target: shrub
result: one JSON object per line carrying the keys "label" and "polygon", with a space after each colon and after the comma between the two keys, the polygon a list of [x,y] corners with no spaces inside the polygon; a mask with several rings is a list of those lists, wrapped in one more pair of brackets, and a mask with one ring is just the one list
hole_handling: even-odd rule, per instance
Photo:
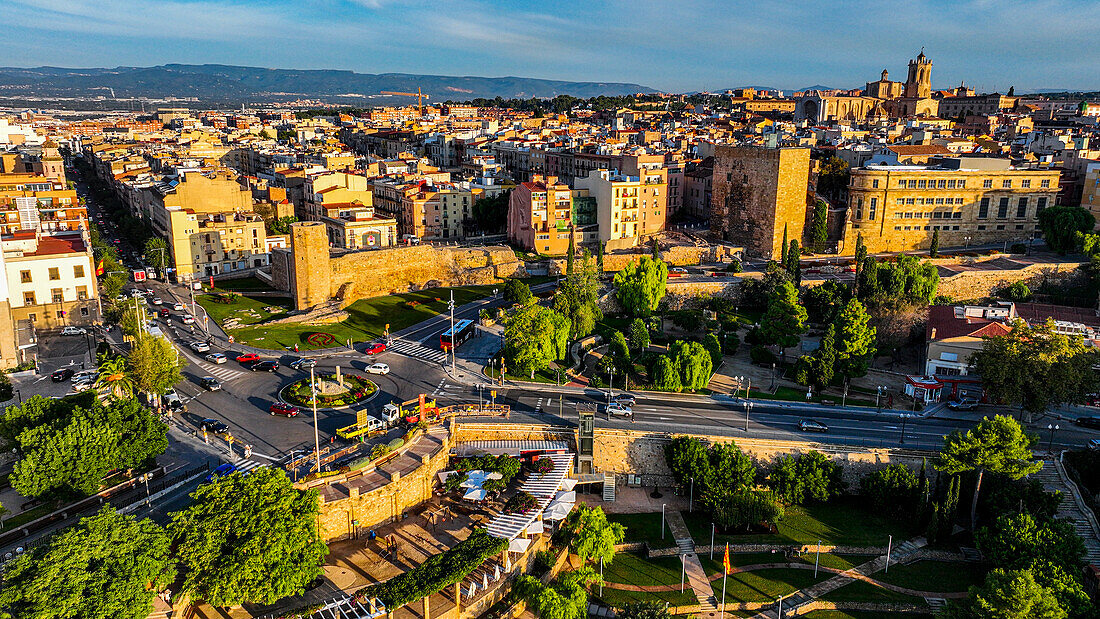
{"label": "shrub", "polygon": [[542,474],[549,473],[553,468],[553,461],[548,458],[543,457],[533,461],[530,466],[531,470],[536,473]]}
{"label": "shrub", "polygon": [[377,459],[391,452],[391,448],[385,444],[379,444],[374,447],[371,452],[370,457],[373,459]]}
{"label": "shrub", "polygon": [[756,346],[764,344],[764,342],[759,326],[753,326],[746,335],[745,342],[750,345]]}
{"label": "shrub", "polygon": [[740,339],[736,333],[732,332],[727,332],[723,334],[721,342],[721,352],[725,355],[734,355],[738,350],[740,343]]}
{"label": "shrub", "polygon": [[348,466],[348,470],[355,471],[364,468],[369,465],[373,460],[369,457],[363,457],[353,460]]}
{"label": "shrub", "polygon": [[680,311],[671,312],[669,316],[675,325],[686,331],[692,332],[700,329],[704,323],[701,310],[678,310]]}
{"label": "shrub", "polygon": [[389,442],[387,446],[391,451],[399,448],[404,445],[404,440],[401,438],[395,438]]}
{"label": "shrub", "polygon": [[765,347],[758,345],[752,348],[750,352],[750,357],[752,362],[757,365],[767,366],[778,362],[778,357]]}
{"label": "shrub", "polygon": [[548,550],[543,550],[536,553],[531,570],[532,575],[541,576],[549,571],[553,566],[555,559],[554,554]]}
{"label": "shrub", "polygon": [[742,264],[739,260],[735,260],[726,266],[726,272],[731,273],[739,273],[743,272],[743,268]]}
{"label": "shrub", "polygon": [[535,508],[539,505],[536,498],[525,491],[521,491],[507,499],[503,507],[503,511],[508,514],[527,511]]}
{"label": "shrub", "polygon": [[840,495],[843,491],[842,471],[839,465],[827,459],[820,451],[810,451],[797,457],[785,456],[778,461],[773,469],[769,479],[769,484],[774,490],[778,499],[788,504],[803,504],[810,501],[825,502]]}
{"label": "shrub", "polygon": [[889,514],[894,517],[904,517],[912,514],[918,500],[918,479],[906,465],[896,464],[878,470],[864,477],[861,483],[861,494],[869,500],[876,511]]}
{"label": "shrub", "polygon": [[1027,252],[1027,246],[1022,243],[1015,243],[1010,246],[1010,254],[1023,254]]}

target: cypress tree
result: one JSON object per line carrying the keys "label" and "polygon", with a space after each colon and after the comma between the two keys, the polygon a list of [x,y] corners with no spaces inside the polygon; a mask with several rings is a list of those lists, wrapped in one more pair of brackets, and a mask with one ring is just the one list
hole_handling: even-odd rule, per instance
{"label": "cypress tree", "polygon": [[660,259],[660,255],[658,241],[656,237],[653,237],[652,242],[652,257],[655,261]]}
{"label": "cypress tree", "polygon": [[781,257],[780,264],[786,267],[788,260],[788,233],[787,226],[785,223],[783,234],[783,238],[781,248]]}
{"label": "cypress tree", "polygon": [[572,275],[574,270],[575,242],[573,231],[574,230],[570,229],[570,234],[567,258],[567,266],[566,271],[567,275]]}
{"label": "cypress tree", "polygon": [[929,258],[935,258],[938,256],[940,240],[939,242],[939,229],[933,231],[933,235],[931,241],[929,251]]}

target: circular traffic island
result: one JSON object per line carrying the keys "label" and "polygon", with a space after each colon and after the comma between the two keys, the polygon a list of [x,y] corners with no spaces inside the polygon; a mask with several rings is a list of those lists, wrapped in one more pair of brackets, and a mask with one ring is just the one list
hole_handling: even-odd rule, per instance
{"label": "circular traffic island", "polygon": [[[362,403],[372,398],[377,392],[377,385],[365,377],[342,373],[339,377],[334,374],[320,374],[316,376],[316,406],[320,408],[340,408]],[[309,378],[305,378],[284,387],[280,393],[281,398],[288,403],[304,407],[312,407],[313,403]]]}

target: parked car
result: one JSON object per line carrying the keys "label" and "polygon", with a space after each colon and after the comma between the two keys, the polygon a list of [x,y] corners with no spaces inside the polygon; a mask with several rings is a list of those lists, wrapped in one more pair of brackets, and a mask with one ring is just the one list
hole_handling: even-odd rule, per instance
{"label": "parked car", "polygon": [[1100,429],[1100,417],[1094,416],[1083,416],[1075,419],[1075,423],[1080,426],[1093,429]]}
{"label": "parked car", "polygon": [[90,381],[93,382],[98,379],[99,370],[83,370],[72,375],[71,380],[74,382],[86,382]]}
{"label": "parked car", "polygon": [[63,382],[70,380],[75,371],[70,368],[63,368],[58,370],[57,370],[51,374],[51,380],[58,383]]}
{"label": "parked car", "polygon": [[813,419],[803,419],[798,422],[798,427],[800,431],[809,432],[828,432],[828,425]]}
{"label": "parked car", "polygon": [[215,434],[219,434],[228,433],[229,427],[224,423],[212,418],[205,418],[200,423],[201,430],[202,429]]}
{"label": "parked car", "polygon": [[170,311],[166,308],[160,308],[159,313],[160,317],[166,320],[169,320],[171,316]]}
{"label": "parked car", "polygon": [[221,383],[213,376],[205,376],[200,379],[200,382],[203,387],[209,391],[216,391],[222,389]]}
{"label": "parked car", "polygon": [[274,360],[266,360],[262,361],[258,361],[249,366],[249,369],[254,372],[258,371],[275,372],[279,369],[279,363]]}
{"label": "parked car", "polygon": [[390,369],[388,365],[384,363],[375,363],[366,367],[365,371],[372,374],[376,374],[385,375],[389,373]]}
{"label": "parked car", "polygon": [[296,417],[300,412],[298,408],[286,403],[279,402],[275,402],[270,405],[269,410],[270,415],[274,416],[278,415],[288,417]]}
{"label": "parked car", "polygon": [[633,416],[632,408],[619,403],[615,402],[606,406],[606,411],[609,416],[628,418],[632,418]]}
{"label": "parked car", "polygon": [[1087,445],[1089,450],[1100,450],[1100,439],[1090,439]]}
{"label": "parked car", "polygon": [[316,359],[302,357],[294,360],[289,364],[292,369],[299,370],[307,370],[316,366]]}
{"label": "parked car", "polygon": [[168,409],[174,412],[185,412],[187,409],[179,395],[174,390],[170,390],[164,394],[163,399]]}
{"label": "parked car", "polygon": [[376,342],[368,345],[364,352],[370,355],[377,354],[383,352],[387,349],[386,344],[380,342]]}
{"label": "parked car", "polygon": [[243,353],[237,356],[235,360],[240,363],[249,363],[261,360],[260,359],[260,355],[253,353]]}
{"label": "parked car", "polygon": [[172,309],[175,311],[183,311],[186,309],[184,305],[184,304],[177,302],[173,304]]}
{"label": "parked car", "polygon": [[231,463],[226,463],[219,466],[209,473],[204,479],[204,483],[209,483],[220,477],[225,477],[238,471],[237,467]]}
{"label": "parked car", "polygon": [[61,334],[63,336],[77,336],[84,335],[88,332],[84,327],[67,326],[62,329]]}
{"label": "parked car", "polygon": [[203,341],[194,341],[189,344],[189,346],[192,350],[198,353],[205,353],[210,351],[211,349],[210,345]]}
{"label": "parked car", "polygon": [[203,357],[208,361],[217,364],[222,364],[226,363],[228,359],[227,359],[226,355],[216,352],[208,354]]}
{"label": "parked car", "polygon": [[975,409],[979,404],[976,400],[963,399],[961,400],[957,400],[949,401],[947,405],[949,409],[955,410],[966,411]]}
{"label": "parked car", "polygon": [[617,394],[613,399],[614,402],[627,407],[633,407],[636,403],[636,397],[632,394],[626,393]]}
{"label": "parked car", "polygon": [[73,381],[71,384],[73,391],[78,393],[90,390],[95,386],[94,380],[86,380],[82,381]]}

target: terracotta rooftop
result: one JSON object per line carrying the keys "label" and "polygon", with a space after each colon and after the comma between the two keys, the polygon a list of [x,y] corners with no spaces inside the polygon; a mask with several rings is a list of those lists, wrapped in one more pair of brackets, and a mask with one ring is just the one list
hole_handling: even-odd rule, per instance
{"label": "terracotta rooftop", "polygon": [[31,254],[24,254],[38,256],[53,255],[73,253],[83,253],[88,251],[81,234],[73,234],[72,235],[56,236],[43,236],[39,238],[37,250]]}
{"label": "terracotta rooftop", "polygon": [[926,326],[926,338],[930,341],[937,341],[950,338],[965,337],[982,338],[1009,334],[1010,330],[1002,323],[984,318],[974,317],[956,317],[955,306],[947,305],[938,305],[929,307],[929,316]]}

